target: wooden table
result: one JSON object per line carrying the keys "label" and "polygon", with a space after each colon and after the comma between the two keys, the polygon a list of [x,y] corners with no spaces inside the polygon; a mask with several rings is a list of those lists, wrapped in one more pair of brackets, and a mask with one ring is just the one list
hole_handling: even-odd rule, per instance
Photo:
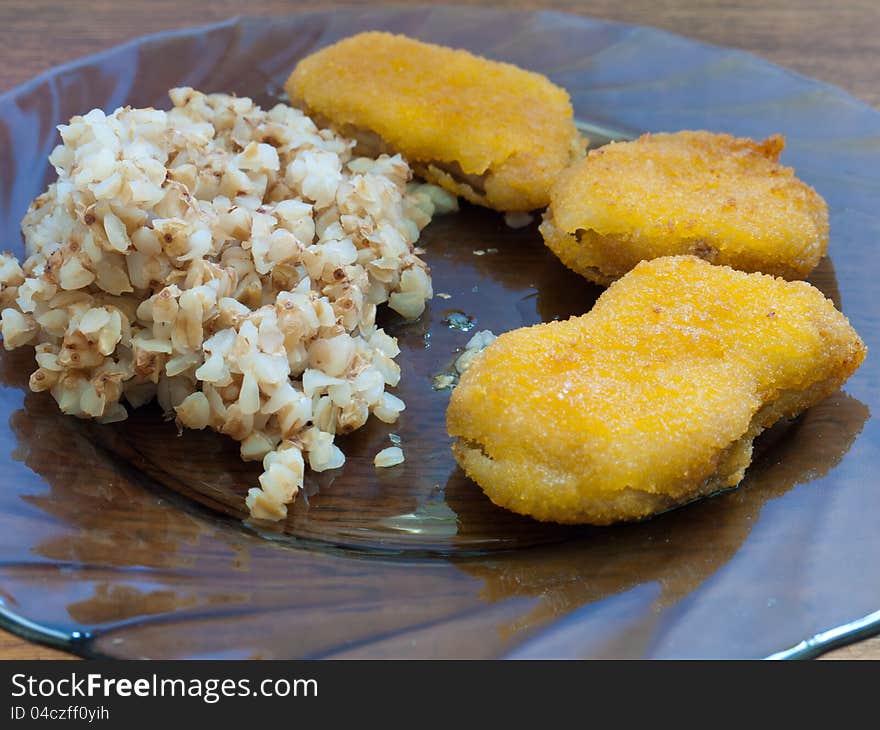
{"label": "wooden table", "polygon": [[[650,25],[717,44],[744,49],[804,74],[838,85],[874,105],[880,106],[880,86],[876,82],[874,60],[880,56],[880,4],[872,0],[798,0],[648,0],[499,0],[493,3],[462,2],[512,8],[560,10],[623,22]],[[319,9],[341,5],[323,0],[249,0],[248,4],[232,0],[188,0],[145,0],[123,3],[116,0],[4,0],[0,5],[0,93],[52,66],[122,42],[142,34],[217,21],[243,12],[252,15],[286,14],[306,9]],[[67,655],[26,641],[0,630],[0,659],[71,658]],[[825,655],[833,659],[880,659],[880,636]]]}

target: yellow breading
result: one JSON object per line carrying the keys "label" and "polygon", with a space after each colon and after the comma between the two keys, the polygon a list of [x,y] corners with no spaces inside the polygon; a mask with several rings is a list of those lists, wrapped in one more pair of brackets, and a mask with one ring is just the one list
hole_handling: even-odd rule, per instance
{"label": "yellow breading", "polygon": [[399,151],[422,176],[475,203],[506,211],[526,211],[547,206],[550,187],[560,172],[571,161],[583,155],[584,144],[574,126],[572,109],[568,93],[539,74],[442,46],[424,43],[399,35],[371,31],[347,38],[298,62],[285,87],[292,102],[320,121],[329,123],[341,133],[357,139],[371,151]]}
{"label": "yellow breading", "polygon": [[497,505],[546,521],[602,524],[642,518],[738,483],[751,459],[753,438],[781,418],[791,417],[838,389],[863,361],[867,349],[842,314],[812,285],[714,266],[690,255],[643,261],[601,295],[592,311],[580,317],[521,329],[502,335],[476,358],[455,389],[446,415],[456,460]]}
{"label": "yellow breading", "polygon": [[540,230],[546,243],[569,268],[598,283],[607,284],[625,274],[640,261],[668,255],[693,254],[717,264],[794,279],[805,278],[824,255],[828,242],[828,215],[826,203],[816,191],[795,177],[792,169],[777,163],[785,139],[778,135],[760,142],[701,131],[685,131],[672,134],[647,134],[634,141],[610,144],[590,152],[588,156],[565,171],[551,190],[551,202]]}

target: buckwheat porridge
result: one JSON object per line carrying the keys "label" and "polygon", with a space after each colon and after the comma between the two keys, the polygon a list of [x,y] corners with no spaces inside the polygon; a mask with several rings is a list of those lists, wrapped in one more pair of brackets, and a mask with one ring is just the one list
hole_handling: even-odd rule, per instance
{"label": "buckwheat porridge", "polygon": [[[317,126],[301,112],[281,103],[266,112],[249,99],[179,88],[171,90],[172,110],[119,108],[108,116],[96,109],[60,127],[62,142],[49,156],[59,178],[32,203],[22,223],[27,259],[21,264],[8,252],[0,256],[0,300],[4,347],[35,346],[37,367],[30,377],[31,390],[50,392],[64,413],[105,422],[125,420],[128,410],[156,399],[167,416],[188,429],[210,428],[238,440],[243,460],[262,460],[264,471],[246,499],[252,517],[281,520],[302,484],[305,465],[317,471],[340,467],[345,459],[333,436],[360,428],[371,415],[391,424],[405,404],[386,389],[400,381],[397,341],[375,325],[377,307],[385,304],[406,318],[419,317],[432,293],[430,274],[413,245],[433,215],[455,209],[456,199],[436,186],[410,184],[411,170],[401,156],[355,157],[352,142]],[[396,454],[376,464],[396,463],[404,457]]]}

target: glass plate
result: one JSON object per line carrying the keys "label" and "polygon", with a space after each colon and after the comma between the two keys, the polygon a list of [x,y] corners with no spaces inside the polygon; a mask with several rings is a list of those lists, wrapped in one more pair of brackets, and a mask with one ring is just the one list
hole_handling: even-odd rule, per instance
{"label": "glass plate", "polygon": [[[422,8],[336,10],[269,19],[237,19],[208,27],[147,37],[54,70],[0,97],[0,229],[4,246],[21,254],[20,217],[53,176],[45,159],[58,140],[54,126],[94,107],[167,105],[166,89],[179,85],[238,93],[272,104],[298,58],[340,38],[365,29],[385,29],[469,49],[542,72],[570,90],[578,116],[597,143],[646,131],[702,128],[755,137],[781,132],[789,138],[783,159],[827,198],[831,211],[831,254],[810,279],[841,306],[873,351],[843,392],[762,437],[757,458],[740,488],[642,523],[608,528],[570,528],[541,524],[494,507],[454,464],[443,425],[448,393],[431,387],[471,336],[466,327],[498,331],[586,312],[600,291],[566,270],[541,244],[535,225],[511,231],[496,213],[470,207],[435,222],[423,234],[435,290],[451,297],[434,299],[420,323],[405,324],[386,314],[384,324],[401,341],[405,414],[393,428],[377,422],[341,442],[349,460],[342,470],[312,477],[286,524],[275,526],[242,523],[244,495],[259,469],[238,459],[236,443],[212,433],[178,432],[153,409],[138,411],[124,424],[100,426],[61,416],[49,395],[26,392],[33,353],[17,351],[0,356],[0,544],[0,612],[7,629],[91,657],[747,657],[807,655],[873,630],[880,601],[880,573],[865,569],[880,553],[880,495],[871,477],[880,467],[878,428],[870,416],[878,397],[875,241],[880,230],[880,113],[837,89],[806,79],[751,56],[652,30],[551,13]],[[394,469],[375,471],[371,458],[394,432],[401,437],[408,460]]]}

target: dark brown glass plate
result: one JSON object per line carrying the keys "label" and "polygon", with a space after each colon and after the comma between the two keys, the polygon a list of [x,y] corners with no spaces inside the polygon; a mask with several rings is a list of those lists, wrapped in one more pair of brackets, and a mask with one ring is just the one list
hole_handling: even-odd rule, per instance
{"label": "dark brown glass plate", "polygon": [[[442,8],[346,10],[269,19],[238,19],[210,27],[148,37],[52,71],[0,97],[0,227],[4,247],[22,253],[18,223],[29,202],[52,178],[46,157],[58,139],[54,126],[93,107],[167,105],[166,89],[186,83],[206,91],[232,91],[271,104],[298,57],[345,36],[364,29],[387,29],[472,50],[545,73],[568,89],[595,142],[645,131],[705,128],[756,137],[782,131],[789,139],[784,159],[828,199],[833,217],[830,254],[811,279],[844,309],[873,352],[843,392],[762,437],[758,457],[740,488],[642,523],[590,530],[543,524],[495,508],[453,463],[443,422],[449,392],[432,388],[433,377],[447,368],[475,330],[498,331],[586,312],[600,291],[569,272],[542,246],[535,225],[513,231],[494,213],[470,207],[430,224],[422,239],[438,293],[420,322],[408,325],[385,313],[384,324],[401,342],[403,417],[393,428],[376,422],[340,442],[349,459],[342,470],[308,477],[306,493],[281,526],[243,522],[245,494],[259,468],[239,461],[236,444],[213,433],[178,432],[153,409],[138,411],[125,423],[103,427],[61,416],[50,396],[26,392],[32,352],[0,355],[0,483],[0,616],[13,631],[93,657],[757,657],[782,652],[821,632],[841,628],[787,654],[804,655],[873,629],[873,619],[851,623],[880,607],[880,573],[866,569],[880,554],[878,470],[880,435],[870,412],[878,398],[875,240],[880,229],[880,113],[844,93],[745,55],[656,31],[555,14]],[[398,468],[375,470],[371,459],[392,433],[401,437],[407,458]]]}

